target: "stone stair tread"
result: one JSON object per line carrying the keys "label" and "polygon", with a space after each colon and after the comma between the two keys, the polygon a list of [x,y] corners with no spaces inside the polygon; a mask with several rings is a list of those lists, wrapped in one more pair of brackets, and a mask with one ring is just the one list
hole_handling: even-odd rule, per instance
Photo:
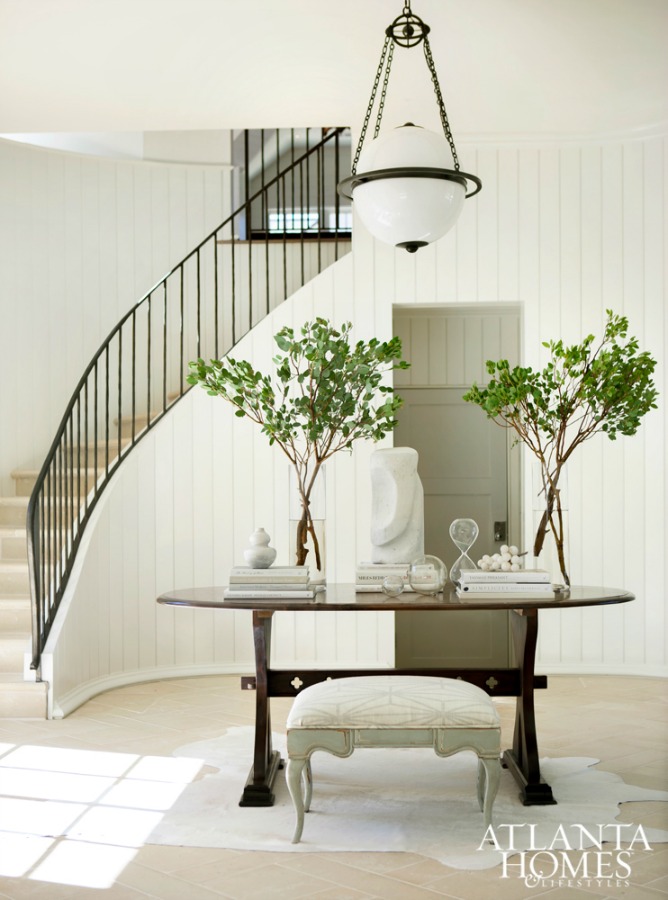
{"label": "stone stair tread", "polygon": [[23,675],[18,672],[0,672],[0,684],[10,684],[14,685],[16,684],[20,685],[24,684],[29,687],[36,684],[40,684],[43,682],[33,681],[26,681],[23,676]]}
{"label": "stone stair tread", "polygon": [[3,684],[10,685],[14,688],[29,690],[37,687],[42,690],[46,690],[46,683],[28,680],[25,680],[22,674],[18,673],[14,673],[0,672],[0,689]]}
{"label": "stone stair tread", "polygon": [[47,720],[47,693],[48,685],[44,682],[26,681],[19,675],[15,676],[7,673],[0,673],[0,720],[25,719],[34,719]]}

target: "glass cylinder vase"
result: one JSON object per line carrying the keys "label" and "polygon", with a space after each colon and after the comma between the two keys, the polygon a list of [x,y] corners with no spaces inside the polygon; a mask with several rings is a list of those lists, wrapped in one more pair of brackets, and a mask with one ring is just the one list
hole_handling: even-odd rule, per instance
{"label": "glass cylinder vase", "polygon": [[558,586],[570,586],[569,520],[568,485],[567,470],[563,469],[555,476],[554,472],[547,474],[537,462],[532,468],[533,526],[532,543],[532,563],[534,567],[547,570],[550,574],[552,583]]}
{"label": "glass cylinder vase", "polygon": [[297,473],[293,465],[289,467],[289,548],[291,565],[308,565],[310,581],[315,584],[324,584],[326,579],[325,525],[326,513],[326,484],[324,468],[320,468],[311,487],[311,475],[308,469],[302,478],[302,487],[309,491],[305,504]]}

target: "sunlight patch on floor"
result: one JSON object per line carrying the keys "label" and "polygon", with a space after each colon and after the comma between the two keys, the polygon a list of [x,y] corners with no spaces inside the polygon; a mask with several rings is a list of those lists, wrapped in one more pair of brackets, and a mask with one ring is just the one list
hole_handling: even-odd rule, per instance
{"label": "sunlight patch on floor", "polygon": [[0,747],[0,877],[24,877],[47,882],[95,888],[109,888],[146,841],[167,810],[174,804],[187,785],[196,779],[203,765],[203,760],[25,745],[21,746],[3,743]]}

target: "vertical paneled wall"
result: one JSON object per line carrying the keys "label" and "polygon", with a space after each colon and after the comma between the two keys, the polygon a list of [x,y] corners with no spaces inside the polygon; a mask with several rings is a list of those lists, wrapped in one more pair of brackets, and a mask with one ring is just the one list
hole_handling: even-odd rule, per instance
{"label": "vertical paneled wall", "polygon": [[394,387],[468,387],[474,382],[484,385],[489,379],[485,360],[507,358],[512,367],[521,361],[520,345],[521,339],[519,307],[495,303],[488,306],[477,304],[470,306],[464,304],[421,307],[414,305],[395,307],[393,326],[395,333],[402,341],[403,356],[410,364],[410,368],[395,372]]}
{"label": "vertical paneled wall", "polygon": [[659,408],[646,417],[637,435],[612,442],[599,435],[577,452],[569,467],[570,545],[573,578],[576,582],[626,587],[638,596],[634,603],[606,609],[543,614],[538,658],[544,670],[665,672],[668,641],[665,595],[668,582],[667,535],[666,431],[665,399],[668,387],[666,368],[667,305],[665,280],[667,180],[666,138],[655,137],[642,140],[535,146],[463,147],[462,166],[482,176],[483,192],[467,204],[455,232],[412,257],[375,247],[376,292],[398,303],[480,303],[520,301],[523,317],[522,355],[524,364],[542,365],[546,359],[542,341],[557,337],[573,343],[589,333],[601,334],[608,308],[628,316],[631,332],[658,361]]}
{"label": "vertical paneled wall", "polygon": [[[543,671],[608,672],[657,674],[666,672],[666,485],[665,348],[667,317],[664,279],[666,184],[666,143],[664,139],[542,146],[481,145],[462,148],[462,166],[481,175],[483,192],[467,204],[455,232],[413,256],[376,243],[357,225],[351,257],[338,262],[247,336],[237,351],[265,368],[273,350],[271,336],[285,323],[299,324],[314,314],[355,321],[356,337],[390,336],[393,304],[521,303],[523,326],[521,353],[525,364],[539,365],[545,355],[540,341],[559,336],[570,342],[603,327],[606,307],[629,316],[631,332],[658,360],[659,409],[648,416],[637,436],[612,443],[598,436],[573,459],[569,475],[572,572],[575,582],[627,587],[638,595],[635,603],[598,610],[551,612],[542,615],[539,664]],[[155,593],[174,587],[223,581],[231,563],[239,561],[249,533],[259,524],[268,528],[281,555],[286,552],[286,464],[252,425],[233,418],[223,402],[191,393],[137,450],[137,459],[122,469],[100,512],[100,524],[91,537],[79,587],[72,586],[70,601],[78,614],[62,626],[60,642],[53,645],[54,677],[65,705],[104,684],[158,672],[251,669],[252,662],[244,614],[155,609]],[[385,663],[393,653],[392,617],[286,616],[277,625],[275,650],[281,666],[293,661]],[[342,454],[328,471],[327,558],[330,580],[352,580],[356,558],[368,551],[369,447],[361,444],[350,457]],[[102,653],[82,657],[82,643],[113,617],[115,624]],[[112,572],[117,583],[109,600],[99,573]],[[115,620],[123,611],[124,628]]]}
{"label": "vertical paneled wall", "polygon": [[0,494],[12,493],[10,470],[19,467],[38,467],[47,451],[68,400],[92,355],[121,317],[164,274],[219,223],[229,211],[228,172],[213,166],[190,166],[98,159],[0,140],[0,425],[4,437],[0,443]]}

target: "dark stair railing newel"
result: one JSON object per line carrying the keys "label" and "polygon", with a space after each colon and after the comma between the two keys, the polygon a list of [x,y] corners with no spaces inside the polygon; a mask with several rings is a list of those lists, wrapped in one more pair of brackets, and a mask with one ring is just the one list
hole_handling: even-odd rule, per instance
{"label": "dark stair railing newel", "polygon": [[132,307],[116,325],[91,360],[72,395],[30,497],[27,518],[28,550],[32,603],[32,668],[38,670],[42,653],[70,575],[83,532],[105,487],[127,454],[190,388],[184,380],[189,360],[203,356],[224,356],[253,326],[303,284],[350,249],[350,224],[342,228],[342,209],[336,187],[342,175],[341,154],[349,153],[349,143],[342,140],[343,128],[329,129],[314,146],[298,147],[294,130],[275,131],[276,176],[267,178],[267,142],[271,152],[274,132],[259,131],[261,151],[256,177],[249,173],[249,132],[244,132],[243,203]]}

